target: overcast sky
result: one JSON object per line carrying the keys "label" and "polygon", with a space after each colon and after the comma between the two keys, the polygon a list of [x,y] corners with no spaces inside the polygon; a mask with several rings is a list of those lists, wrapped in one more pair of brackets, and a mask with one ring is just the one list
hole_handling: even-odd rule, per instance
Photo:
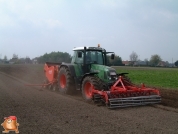
{"label": "overcast sky", "polygon": [[2,58],[6,55],[9,60],[13,54],[17,54],[19,58],[28,56],[28,57],[32,58],[55,51],[67,52],[71,54],[74,47],[85,46],[97,46],[98,43],[108,51],[113,51],[123,59],[121,60],[130,60],[129,56],[133,51],[136,52],[141,60],[150,59],[151,55],[158,54],[164,61],[175,62],[178,58],[178,0],[44,0],[0,0],[0,58]]}

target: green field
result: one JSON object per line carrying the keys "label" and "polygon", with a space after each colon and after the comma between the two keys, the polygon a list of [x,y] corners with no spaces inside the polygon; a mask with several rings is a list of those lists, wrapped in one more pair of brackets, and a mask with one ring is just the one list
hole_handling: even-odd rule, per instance
{"label": "green field", "polygon": [[130,78],[133,83],[138,84],[144,83],[147,86],[155,87],[160,88],[178,89],[178,68],[163,68],[145,67],[127,67],[124,66],[120,67],[114,67],[118,73],[127,72],[130,74],[126,75]]}

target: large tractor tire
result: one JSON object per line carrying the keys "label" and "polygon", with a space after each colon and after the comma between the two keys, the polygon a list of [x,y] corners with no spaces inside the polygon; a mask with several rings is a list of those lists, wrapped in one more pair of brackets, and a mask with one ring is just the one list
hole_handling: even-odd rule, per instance
{"label": "large tractor tire", "polygon": [[72,79],[71,74],[68,68],[64,67],[61,67],[59,71],[58,80],[59,90],[61,93],[68,94],[73,94],[74,92],[75,87],[73,77]]}
{"label": "large tractor tire", "polygon": [[97,77],[93,76],[87,76],[83,79],[82,86],[82,95],[84,99],[88,102],[91,102],[93,100],[92,91],[92,85],[93,85],[95,89],[100,90],[104,89],[103,88],[103,84],[104,85],[102,81]]}

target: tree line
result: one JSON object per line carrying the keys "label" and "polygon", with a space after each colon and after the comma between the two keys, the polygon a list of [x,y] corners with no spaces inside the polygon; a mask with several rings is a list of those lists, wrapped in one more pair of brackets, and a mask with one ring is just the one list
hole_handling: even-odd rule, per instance
{"label": "tree line", "polygon": [[37,57],[37,59],[38,63],[53,62],[63,62],[70,63],[72,58],[70,54],[65,52],[52,52],[48,54],[46,53],[43,55],[39,57]]}
{"label": "tree line", "polygon": [[[72,56],[68,53],[64,52],[66,53],[60,52],[52,52],[48,54],[47,53],[37,58],[38,62],[38,63],[53,62],[63,62],[70,63],[72,58]],[[122,58],[117,55],[116,54],[114,60],[111,59],[110,56],[107,56],[107,64],[110,65],[119,66],[123,65],[122,62]]]}
{"label": "tree line", "polygon": [[[34,61],[40,64],[44,64],[46,62],[60,62],[58,63],[63,62],[70,63],[72,59],[72,57],[69,53],[65,52],[58,52],[60,51],[56,52],[46,53],[44,55],[37,57],[31,60],[28,56],[25,58],[19,58],[17,54],[13,54],[12,59],[8,60],[6,55],[5,57],[4,55],[4,59],[3,60],[8,63],[19,64],[27,63],[29,64],[34,62],[32,61]],[[123,65],[122,62],[122,58],[120,56],[116,55],[115,56],[114,60],[112,60],[110,56],[107,56],[107,64],[111,66],[111,65],[115,66],[119,66]]]}
{"label": "tree line", "polygon": [[[151,55],[150,60],[146,59],[143,61],[145,62],[147,66],[158,66],[159,64],[162,60],[162,58],[157,54],[153,55]],[[136,52],[132,52],[130,55],[130,56],[131,65],[135,65],[133,64],[141,59],[138,58],[138,56]],[[174,64],[174,65],[178,67],[178,59]]]}
{"label": "tree line", "polygon": [[[42,64],[46,62],[63,62],[70,63],[72,58],[72,57],[69,53],[65,52],[59,52],[60,51],[56,52],[46,53],[43,55],[35,58],[33,58],[37,60],[37,62]],[[157,66],[162,60],[160,56],[156,54],[151,56],[150,60],[146,59],[144,61],[146,64],[146,66]],[[120,56],[116,55],[115,56],[114,60],[111,59],[110,56],[107,56],[107,64],[110,66],[123,66],[122,59]],[[28,63],[32,63],[32,61],[28,56],[25,58],[18,58],[18,56],[17,54],[13,54],[12,59],[9,60],[9,62],[13,62],[17,64]],[[132,52],[130,55],[130,64],[131,66],[135,64],[135,63],[139,61],[139,57],[137,53],[136,52]],[[6,62],[8,61],[7,56],[4,56],[4,59],[0,59]],[[178,67],[178,59],[174,64],[174,65]]]}

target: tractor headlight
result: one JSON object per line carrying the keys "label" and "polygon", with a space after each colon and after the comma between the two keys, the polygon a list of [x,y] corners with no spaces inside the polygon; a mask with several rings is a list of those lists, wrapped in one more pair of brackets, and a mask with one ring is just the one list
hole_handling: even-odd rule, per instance
{"label": "tractor headlight", "polygon": [[110,81],[111,80],[115,80],[113,81],[117,80],[117,76],[116,72],[112,71],[113,72],[109,72]]}
{"label": "tractor headlight", "polygon": [[116,81],[118,78],[117,76],[114,77]]}
{"label": "tractor headlight", "polygon": [[108,76],[108,79],[111,80],[111,76]]}
{"label": "tractor headlight", "polygon": [[107,71],[105,72],[104,73],[104,78],[109,80],[110,81],[114,81],[118,79],[117,75],[115,71]]}

